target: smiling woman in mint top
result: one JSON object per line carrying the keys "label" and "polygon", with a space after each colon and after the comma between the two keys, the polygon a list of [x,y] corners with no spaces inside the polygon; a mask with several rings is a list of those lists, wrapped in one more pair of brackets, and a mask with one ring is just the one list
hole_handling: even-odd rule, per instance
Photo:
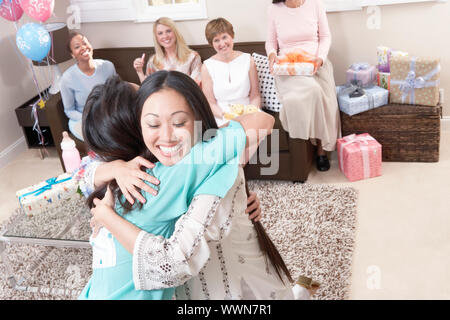
{"label": "smiling woman in mint top", "polygon": [[283,55],[297,49],[303,50],[315,56],[317,72],[312,76],[274,76],[278,96],[283,107],[280,111],[280,120],[284,129],[289,132],[290,137],[307,140],[311,139],[312,143],[317,145],[317,154],[316,163],[318,171],[327,171],[330,165],[325,151],[333,151],[336,145],[336,141],[340,136],[340,120],[333,73],[333,66],[327,57],[331,44],[331,35],[325,10],[322,0],[273,0],[268,9],[268,26],[266,46],[266,51],[269,58],[269,66],[272,73],[273,65],[278,59],[278,55]]}
{"label": "smiling woman in mint top", "polygon": [[87,38],[83,35],[77,32],[73,32],[69,36],[67,47],[72,56],[77,62],[65,71],[62,77],[61,84],[61,95],[65,113],[69,119],[69,131],[77,138],[83,141],[82,130],[82,114],[86,100],[91,91],[96,85],[105,83],[108,78],[116,74],[115,67],[110,61],[98,59],[93,59],[93,49]]}
{"label": "smiling woman in mint top", "polygon": [[[240,116],[226,126],[218,129],[208,103],[202,92],[192,79],[180,72],[158,71],[145,80],[136,95],[131,86],[116,77],[109,79],[105,85],[96,87],[89,96],[83,116],[83,133],[90,148],[105,161],[120,159],[127,161],[139,155],[157,163],[150,170],[160,182],[158,196],[145,195],[147,201],[143,204],[130,206],[123,197],[116,183],[111,181],[112,188],[103,184],[87,199],[92,207],[94,233],[91,239],[93,247],[93,274],[79,299],[171,299],[178,285],[177,297],[184,299],[293,299],[296,295],[291,285],[289,272],[281,258],[266,253],[271,241],[266,237],[260,237],[245,211],[247,205],[242,164],[247,162],[258,145],[272,129],[274,120],[270,115],[260,112]],[[257,132],[256,140],[247,136],[247,132]],[[104,226],[97,235],[97,224]]]}

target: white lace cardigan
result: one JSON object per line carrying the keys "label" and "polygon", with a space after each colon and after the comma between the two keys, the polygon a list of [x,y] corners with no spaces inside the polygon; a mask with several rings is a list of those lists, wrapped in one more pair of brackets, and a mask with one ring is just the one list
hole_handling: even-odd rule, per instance
{"label": "white lace cardigan", "polygon": [[[227,299],[309,299],[309,295],[305,289],[296,285],[295,297],[289,280],[280,281],[274,269],[266,260],[259,247],[257,236],[254,228],[245,211],[247,204],[243,171],[241,167],[235,183],[223,199],[210,195],[199,195],[194,198],[187,212],[177,221],[173,235],[168,239],[141,231],[135,243],[133,257],[133,276],[136,289],[147,290],[176,287],[176,298],[201,300],[208,299],[222,300]],[[91,164],[85,167],[86,173],[80,182],[84,191],[93,188],[93,179],[97,165]]]}

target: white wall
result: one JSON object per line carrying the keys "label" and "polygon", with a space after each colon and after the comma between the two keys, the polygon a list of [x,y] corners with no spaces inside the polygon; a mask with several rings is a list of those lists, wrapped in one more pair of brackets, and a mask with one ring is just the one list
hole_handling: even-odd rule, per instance
{"label": "white wall", "polygon": [[22,136],[22,132],[15,117],[14,108],[25,102],[25,97],[32,98],[31,94],[32,82],[31,73],[26,61],[16,49],[15,40],[16,30],[13,23],[1,18],[0,23],[1,36],[0,37],[0,95],[2,99],[0,110],[0,150],[4,150]]}

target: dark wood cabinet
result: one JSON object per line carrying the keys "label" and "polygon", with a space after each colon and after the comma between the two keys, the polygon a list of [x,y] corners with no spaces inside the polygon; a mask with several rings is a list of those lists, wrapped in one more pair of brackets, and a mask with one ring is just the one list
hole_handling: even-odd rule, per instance
{"label": "dark wood cabinet", "polygon": [[[33,128],[35,120],[32,114],[32,106],[39,98],[39,96],[36,96],[15,109],[15,111],[19,125],[22,127],[25,139],[27,143],[28,148],[41,148],[43,147],[40,143],[38,134]],[[45,107],[41,109],[38,105],[37,110],[38,122],[42,132],[44,139],[44,147],[50,147],[55,145],[50,129],[45,110]]]}

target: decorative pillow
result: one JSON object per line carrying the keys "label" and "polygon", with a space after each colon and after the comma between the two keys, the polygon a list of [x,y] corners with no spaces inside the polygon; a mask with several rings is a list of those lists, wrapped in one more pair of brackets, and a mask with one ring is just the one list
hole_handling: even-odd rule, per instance
{"label": "decorative pillow", "polygon": [[272,111],[279,112],[282,107],[281,103],[278,100],[276,91],[274,83],[274,79],[269,70],[269,62],[267,57],[256,53],[253,53],[252,55],[254,59],[258,73],[260,90],[262,103],[262,108]]}

